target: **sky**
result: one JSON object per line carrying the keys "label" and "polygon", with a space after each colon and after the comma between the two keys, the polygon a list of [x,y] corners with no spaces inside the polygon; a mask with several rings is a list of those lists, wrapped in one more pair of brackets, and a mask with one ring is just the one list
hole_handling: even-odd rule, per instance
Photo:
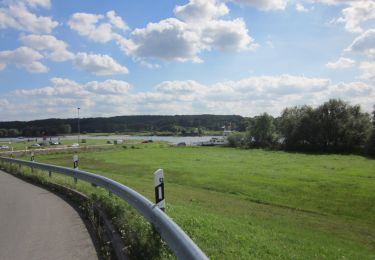
{"label": "sky", "polygon": [[353,105],[359,104],[365,112],[371,112],[375,103],[375,0],[141,0],[137,1],[123,0],[112,1],[40,0],[0,0],[0,121],[27,120],[50,118],[75,118],[79,106],[81,117],[131,115],[220,114],[254,116],[266,112],[276,117],[287,107],[306,105],[317,106],[333,98],[339,98]]}

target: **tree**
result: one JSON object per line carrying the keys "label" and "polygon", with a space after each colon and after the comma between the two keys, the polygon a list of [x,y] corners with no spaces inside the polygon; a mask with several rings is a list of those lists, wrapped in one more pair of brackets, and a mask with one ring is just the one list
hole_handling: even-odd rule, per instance
{"label": "tree", "polygon": [[0,137],[4,137],[8,136],[8,130],[6,129],[0,129]]}
{"label": "tree", "polygon": [[252,121],[251,119],[250,124],[247,131],[248,131],[248,136],[251,137],[249,141],[251,142],[250,146],[261,147],[272,147],[276,142],[276,129],[274,123],[274,118],[270,115],[266,113],[263,114],[259,116],[256,116]]}
{"label": "tree", "polygon": [[359,105],[357,106],[352,106],[340,100],[330,100],[317,108],[320,130],[320,142],[324,151],[345,152],[356,152],[363,149],[366,142],[369,136],[369,130],[371,129],[370,116],[366,113],[362,113]]}
{"label": "tree", "polygon": [[369,155],[375,156],[375,105],[373,106],[372,119],[372,132],[367,144],[367,151]]}
{"label": "tree", "polygon": [[242,133],[238,132],[234,132],[228,136],[228,145],[231,147],[242,147],[246,145],[245,142],[245,135]]}

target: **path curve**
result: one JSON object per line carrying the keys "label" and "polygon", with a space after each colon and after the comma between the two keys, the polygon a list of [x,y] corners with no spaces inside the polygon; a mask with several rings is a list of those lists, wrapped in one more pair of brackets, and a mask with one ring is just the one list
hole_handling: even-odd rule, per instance
{"label": "path curve", "polygon": [[79,215],[69,204],[59,197],[48,191],[23,181],[9,174],[0,171],[0,259],[15,260],[38,259],[43,259],[47,260],[51,259],[98,259],[94,245],[85,225]]}

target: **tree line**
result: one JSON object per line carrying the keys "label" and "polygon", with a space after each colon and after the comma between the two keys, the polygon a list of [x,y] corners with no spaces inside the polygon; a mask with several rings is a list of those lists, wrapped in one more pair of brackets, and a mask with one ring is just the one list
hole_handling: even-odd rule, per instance
{"label": "tree line", "polygon": [[[306,105],[304,106],[285,108],[279,117],[274,117],[266,113],[253,117],[243,117],[235,115],[192,115],[158,116],[147,115],[88,118],[80,119],[80,127],[81,133],[114,133],[147,132],[160,134],[190,136],[202,135],[207,131],[221,131],[223,126],[230,126],[235,132],[228,138],[229,146],[247,148],[265,148],[280,149],[292,151],[317,152],[362,153],[375,154],[375,106],[372,115],[362,111],[359,105],[351,105],[341,100],[332,99],[316,108]],[[0,122],[0,137],[13,137],[20,136],[31,137],[78,133],[78,121],[76,117],[70,119],[53,119],[37,120],[26,122],[19,121],[7,122]]]}
{"label": "tree line", "polygon": [[371,118],[370,114],[362,112],[359,105],[352,106],[341,100],[332,99],[316,108],[307,105],[298,107],[285,108],[280,117],[275,118],[266,113],[255,117],[246,119],[246,131],[243,133],[238,132],[231,135],[228,139],[230,146],[248,148],[263,148],[282,149],[292,151],[314,152],[355,153],[360,153],[375,154],[375,106]]}
{"label": "tree line", "polygon": [[[187,115],[165,116],[137,115],[139,116],[122,116],[103,118],[84,118],[80,119],[80,129],[81,133],[115,133],[144,132],[159,133],[179,135],[202,135],[206,131],[220,131],[224,125],[231,123],[234,129],[238,131],[245,131],[245,122],[243,117],[235,115]],[[33,136],[41,136],[45,135],[50,136],[61,134],[78,133],[78,118],[70,119],[53,119],[37,120],[25,122],[18,121],[8,122],[0,122],[0,137]]]}

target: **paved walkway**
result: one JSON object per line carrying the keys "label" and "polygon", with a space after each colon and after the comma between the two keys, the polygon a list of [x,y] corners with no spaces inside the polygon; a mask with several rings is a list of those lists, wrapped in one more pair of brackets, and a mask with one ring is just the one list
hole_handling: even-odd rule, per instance
{"label": "paved walkway", "polygon": [[82,220],[77,212],[68,204],[63,200],[54,194],[48,191],[23,181],[11,175],[0,171],[0,260],[12,260],[41,259],[45,260],[54,259],[98,259],[93,243],[87,230]]}

